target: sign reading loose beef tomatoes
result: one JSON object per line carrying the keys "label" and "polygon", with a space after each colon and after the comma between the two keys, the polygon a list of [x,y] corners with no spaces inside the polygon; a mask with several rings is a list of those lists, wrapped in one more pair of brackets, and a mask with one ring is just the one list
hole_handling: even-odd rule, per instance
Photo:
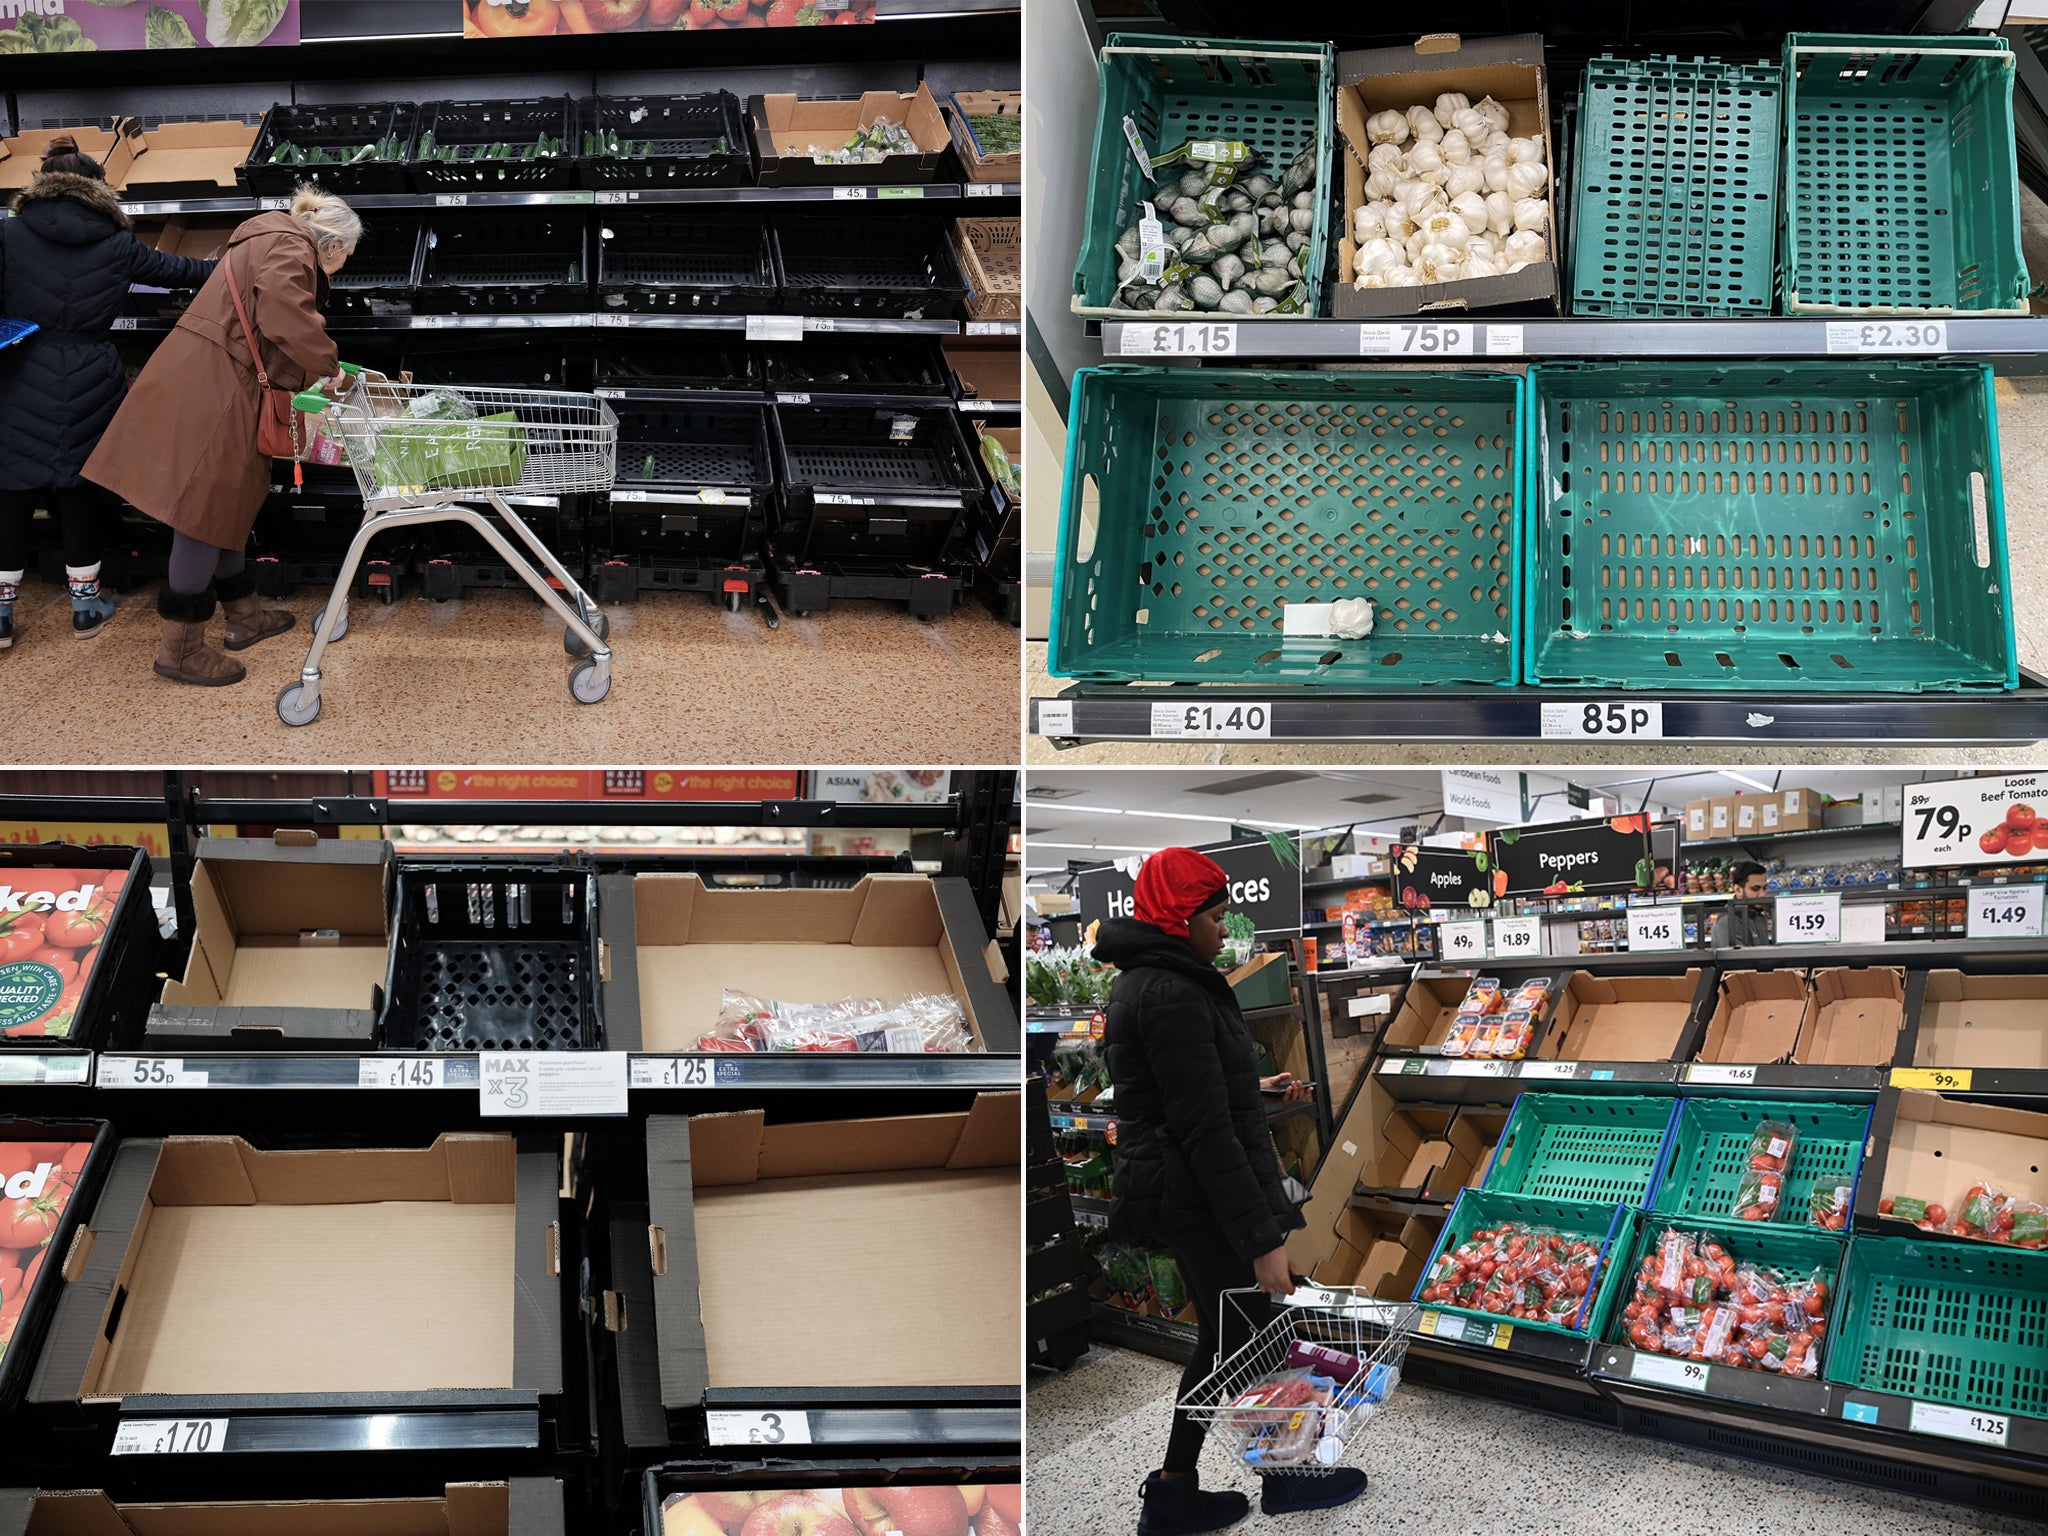
{"label": "sign reading loose beef tomatoes", "polygon": [[62,1039],[73,1035],[79,1006],[113,917],[127,873],[123,870],[10,867],[0,871],[0,1036],[15,1039],[38,1037]]}
{"label": "sign reading loose beef tomatoes", "polygon": [[91,1142],[0,1142],[0,1358],[11,1343],[29,1295],[44,1264],[46,1255],[91,1149]]}

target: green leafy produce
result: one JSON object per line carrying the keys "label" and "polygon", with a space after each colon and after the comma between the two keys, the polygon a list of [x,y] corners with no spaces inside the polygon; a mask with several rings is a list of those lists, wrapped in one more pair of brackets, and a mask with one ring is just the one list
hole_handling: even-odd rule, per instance
{"label": "green leafy produce", "polygon": [[905,125],[886,118],[877,118],[874,122],[859,129],[840,146],[835,149],[812,144],[809,152],[814,162],[833,164],[875,164],[892,155],[920,153],[919,147]]}
{"label": "green leafy produce", "polygon": [[984,155],[994,155],[1018,151],[1021,147],[1022,134],[1021,117],[1011,114],[999,113],[995,114],[968,114],[966,119],[976,145]]}
{"label": "green leafy produce", "polygon": [[214,47],[234,47],[253,46],[263,43],[277,27],[287,9],[287,0],[200,0],[207,43]]}
{"label": "green leafy produce", "polygon": [[980,450],[981,456],[996,484],[1002,487],[1012,498],[1021,499],[1023,493],[1020,473],[1009,457],[1002,444],[992,436],[985,436],[981,439]]}
{"label": "green leafy produce", "polygon": [[97,51],[97,44],[85,36],[78,22],[69,16],[48,17],[32,14],[23,14],[12,32],[0,32],[0,54],[55,53]]}
{"label": "green leafy produce", "polygon": [[182,15],[165,7],[150,5],[145,20],[145,49],[194,48],[198,46],[189,24]]}

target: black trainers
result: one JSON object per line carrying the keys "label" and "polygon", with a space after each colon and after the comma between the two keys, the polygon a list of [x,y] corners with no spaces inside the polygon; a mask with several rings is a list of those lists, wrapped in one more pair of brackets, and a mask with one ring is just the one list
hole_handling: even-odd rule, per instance
{"label": "black trainers", "polygon": [[1247,1496],[1233,1491],[1204,1491],[1195,1476],[1168,1479],[1155,1472],[1149,1474],[1140,1492],[1144,1503],[1137,1529],[1139,1536],[1196,1536],[1200,1533],[1221,1530],[1247,1517],[1250,1507]]}
{"label": "black trainers", "polygon": [[1262,1475],[1261,1511],[1266,1516],[1335,1508],[1355,1500],[1367,1490],[1368,1476],[1362,1469],[1342,1468],[1324,1475]]}

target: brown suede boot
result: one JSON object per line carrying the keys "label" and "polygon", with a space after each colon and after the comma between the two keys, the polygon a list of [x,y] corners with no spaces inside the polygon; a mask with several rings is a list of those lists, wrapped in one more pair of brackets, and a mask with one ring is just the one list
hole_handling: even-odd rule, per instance
{"label": "brown suede boot", "polygon": [[244,650],[267,638],[291,629],[296,621],[294,615],[287,610],[265,607],[255,593],[254,577],[246,569],[235,576],[223,578],[217,583],[217,591],[226,620],[225,646],[231,651]]}
{"label": "brown suede boot", "polygon": [[164,626],[153,670],[160,676],[181,683],[210,687],[236,684],[247,675],[242,665],[207,645],[204,632],[217,604],[212,589],[200,594],[179,594],[166,587],[159,595],[158,610]]}

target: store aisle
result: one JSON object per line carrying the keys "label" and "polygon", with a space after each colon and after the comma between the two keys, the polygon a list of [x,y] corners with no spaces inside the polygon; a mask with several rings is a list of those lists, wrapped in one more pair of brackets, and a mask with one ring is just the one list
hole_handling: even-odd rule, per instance
{"label": "store aisle", "polygon": [[[1253,1516],[1231,1530],[1234,1536],[1330,1536],[1339,1532],[1411,1532],[1439,1536],[1750,1536],[1883,1532],[1887,1536],[2039,1535],[2040,1525],[1650,1443],[1485,1401],[1404,1383],[1390,1411],[1374,1421],[1364,1462],[1373,1482],[1363,1501],[1340,1512],[1271,1519],[1257,1514],[1256,1478],[1233,1467],[1215,1439],[1204,1455],[1205,1485],[1240,1488],[1254,1497]],[[1162,1450],[1179,1368],[1147,1356],[1097,1345],[1066,1374],[1033,1376],[1027,1404],[1028,1486],[1033,1536],[1130,1536],[1137,1524],[1138,1487]]]}
{"label": "store aisle", "polygon": [[388,607],[364,600],[350,604],[350,634],[323,659],[323,713],[311,727],[291,730],[276,719],[274,697],[303,665],[312,617],[325,598],[304,593],[284,604],[299,617],[293,632],[239,654],[250,677],[221,690],[183,687],[155,678],[148,669],[158,629],[154,583],[123,597],[111,627],[92,642],[73,642],[63,589],[31,582],[18,609],[18,643],[0,656],[0,692],[35,701],[35,730],[53,758],[80,764],[133,763],[144,746],[154,762],[300,763],[505,761],[508,740],[532,763],[896,761],[973,764],[1014,762],[1017,748],[1017,632],[971,600],[952,617],[926,624],[882,604],[848,603],[810,620],[785,616],[773,632],[752,612],[730,613],[706,600],[653,599],[611,607],[614,688],[605,702],[585,707],[569,699],[562,624],[524,591],[478,591],[445,605],[406,597]]}

